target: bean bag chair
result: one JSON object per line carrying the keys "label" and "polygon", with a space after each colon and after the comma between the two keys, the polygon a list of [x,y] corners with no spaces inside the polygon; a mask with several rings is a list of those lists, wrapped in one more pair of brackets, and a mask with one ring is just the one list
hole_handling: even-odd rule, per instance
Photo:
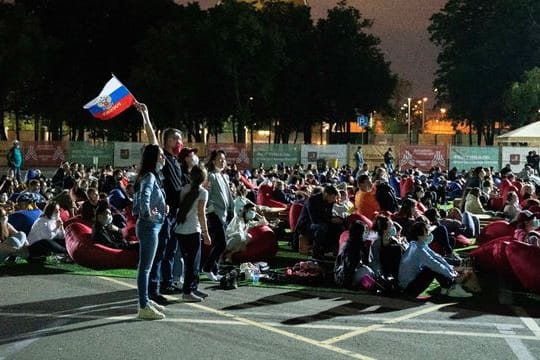
{"label": "bean bag chair", "polygon": [[540,272],[537,268],[540,261],[540,248],[536,246],[519,241],[512,241],[505,248],[506,255],[514,274],[525,289],[538,293],[540,293]]}
{"label": "bean bag chair", "polygon": [[272,195],[273,189],[272,185],[266,184],[261,184],[258,189],[257,196],[257,200],[256,204],[259,205],[277,208],[287,208],[287,204],[272,199]]}
{"label": "bean bag chair", "polygon": [[65,209],[61,208],[60,208],[59,212],[59,216],[62,221],[63,222],[65,223],[67,221],[71,218],[71,215],[69,211]]}
{"label": "bean bag chair", "polygon": [[504,236],[484,244],[478,248],[471,251],[470,256],[475,267],[482,272],[497,274],[502,277],[514,279],[515,277],[506,254],[506,247],[513,241],[511,236]]}
{"label": "bean bag chair", "polygon": [[34,222],[42,215],[42,211],[39,209],[32,210],[20,210],[13,213],[8,216],[8,221],[16,230],[21,231],[28,235]]}
{"label": "bean bag chair", "polygon": [[297,223],[300,215],[304,205],[305,204],[301,201],[295,201],[291,206],[289,210],[289,226],[292,232],[294,232]]}
{"label": "bean bag chair", "polygon": [[496,211],[503,211],[505,203],[504,198],[502,197],[490,197],[488,201],[487,208]]}
{"label": "bean bag chair", "polygon": [[80,214],[75,216],[70,218],[63,222],[64,224],[64,228],[65,228],[70,224],[76,222],[78,222],[88,226],[91,227],[93,226],[92,222],[88,220],[83,220]]}
{"label": "bean bag chair", "polygon": [[480,233],[477,239],[477,243],[480,244],[505,236],[513,235],[515,229],[510,223],[505,220],[495,220],[485,226]]}
{"label": "bean bag chair", "polygon": [[473,243],[473,241],[467,237],[463,235],[460,234],[455,237],[455,248],[461,248],[471,246]]}
{"label": "bean bag chair", "polygon": [[268,226],[258,226],[249,229],[248,232],[252,237],[251,241],[248,244],[245,251],[238,253],[233,256],[233,261],[236,263],[250,262],[263,261],[267,261],[274,257],[278,250],[278,243],[277,238],[272,229]]}
{"label": "bean bag chair", "polygon": [[368,218],[364,215],[357,212],[354,212],[354,213],[348,216],[346,220],[346,226],[349,227],[354,221],[359,220],[363,222],[371,229],[373,225],[373,222]]}
{"label": "bean bag chair", "polygon": [[80,222],[74,222],[65,227],[65,237],[66,247],[71,258],[78,264],[85,267],[98,270],[120,268],[136,268],[138,263],[138,251],[122,249],[115,249],[93,242],[91,239],[92,228]]}
{"label": "bean bag chair", "polygon": [[127,206],[131,205],[132,201],[126,197],[124,193],[119,189],[118,188],[114,188],[109,192],[108,197],[109,204],[115,208],[119,210],[124,210]]}

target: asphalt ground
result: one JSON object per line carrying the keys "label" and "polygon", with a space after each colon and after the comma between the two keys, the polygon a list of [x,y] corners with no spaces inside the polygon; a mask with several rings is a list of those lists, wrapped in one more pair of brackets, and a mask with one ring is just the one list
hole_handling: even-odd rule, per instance
{"label": "asphalt ground", "polygon": [[535,303],[502,305],[490,300],[468,299],[460,301],[437,295],[426,301],[378,296],[361,292],[306,289],[297,290],[284,287],[244,285],[234,290],[220,290],[214,283],[202,282],[200,287],[211,295],[204,303],[192,304],[173,301],[165,311],[167,319],[158,321],[142,321],[135,318],[137,307],[135,279],[76,275],[52,272],[47,274],[6,275],[0,277],[0,359],[275,359],[536,359],[540,358],[540,307]]}

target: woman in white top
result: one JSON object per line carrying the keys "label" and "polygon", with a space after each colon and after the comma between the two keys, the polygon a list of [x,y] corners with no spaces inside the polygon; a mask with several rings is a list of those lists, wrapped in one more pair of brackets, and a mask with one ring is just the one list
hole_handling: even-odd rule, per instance
{"label": "woman in white top", "polygon": [[183,187],[180,194],[179,210],[177,216],[177,224],[174,231],[177,237],[184,263],[183,300],[187,302],[200,302],[209,295],[198,290],[201,253],[201,233],[204,243],[211,246],[211,240],[208,229],[205,212],[208,199],[208,191],[200,185],[206,180],[206,171],[197,165],[191,169],[190,176],[190,183]]}
{"label": "woman in white top", "polygon": [[30,253],[33,256],[46,256],[52,253],[68,255],[65,246],[63,222],[59,217],[59,213],[60,207],[57,202],[51,200],[45,207],[42,214],[32,226],[27,238],[29,246]]}

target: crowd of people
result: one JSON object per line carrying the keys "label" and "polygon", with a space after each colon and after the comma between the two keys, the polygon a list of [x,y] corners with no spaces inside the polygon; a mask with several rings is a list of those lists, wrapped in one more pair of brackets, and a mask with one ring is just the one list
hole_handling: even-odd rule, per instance
{"label": "crowd of people", "polygon": [[[303,205],[296,224],[289,224],[293,233],[292,247],[297,250],[302,239],[309,242],[313,259],[328,260],[352,246],[340,247],[339,240],[344,231],[350,230],[349,241],[358,241],[361,253],[353,256],[358,262],[351,271],[368,268],[373,274],[393,279],[406,294],[417,296],[436,278],[445,295],[465,298],[471,295],[459,283],[460,275],[457,270],[462,261],[454,250],[458,237],[473,238],[479,235],[480,227],[477,215],[498,216],[516,225],[515,239],[540,246],[539,222],[540,202],[535,196],[540,183],[536,164],[528,164],[519,175],[509,171],[509,164],[497,172],[490,168],[478,167],[469,171],[445,170],[436,167],[425,173],[416,168],[401,171],[395,166],[391,147],[385,154],[380,165],[370,169],[359,146],[355,155],[356,167],[320,168],[313,166],[274,164],[268,168],[263,164],[253,169],[240,170],[233,164],[227,164],[225,152],[218,150],[210,153],[204,166],[199,160],[197,149],[183,146],[181,131],[172,128],[164,130],[161,147],[152,128],[147,107],[137,102],[136,107],[142,116],[151,143],[145,146],[140,164],[124,169],[115,169],[109,165],[99,169],[65,161],[49,180],[36,169],[28,170],[25,178],[21,180],[17,141],[9,155],[10,171],[0,179],[0,262],[14,262],[19,257],[31,262],[41,262],[54,253],[60,261],[70,261],[65,239],[64,222],[76,216],[92,225],[92,240],[109,247],[138,252],[138,317],[142,319],[163,319],[168,299],[162,295],[181,294],[185,302],[201,302],[209,295],[199,289],[199,276],[202,272],[211,281],[220,281],[219,266],[232,262],[235,253],[244,251],[252,238],[247,231],[251,227],[268,224],[259,200],[262,193],[286,212],[294,203]],[[136,242],[126,239],[121,231],[130,215],[136,218]],[[362,231],[351,229],[359,220],[362,224]],[[211,248],[202,258],[202,243]],[[445,210],[451,200],[457,206]]]}

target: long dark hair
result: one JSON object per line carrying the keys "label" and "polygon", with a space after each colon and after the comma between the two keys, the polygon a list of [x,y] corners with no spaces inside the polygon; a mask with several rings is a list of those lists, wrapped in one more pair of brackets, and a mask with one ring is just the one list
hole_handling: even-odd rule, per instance
{"label": "long dark hair", "polygon": [[206,165],[208,171],[213,171],[215,170],[215,166],[214,161],[215,160],[217,159],[218,155],[223,154],[225,157],[225,152],[222,150],[213,150],[210,154],[209,160]]}
{"label": "long dark hair", "polygon": [[199,195],[199,188],[206,178],[206,173],[205,169],[198,165],[196,165],[191,169],[190,176],[190,190],[186,193],[184,197],[180,199],[179,208],[177,218],[178,223],[185,223],[187,215],[189,211]]}
{"label": "long dark hair", "polygon": [[146,174],[150,172],[154,174],[159,179],[156,173],[156,164],[159,158],[159,153],[160,149],[158,145],[150,144],[145,146],[142,156],[141,162],[140,169],[135,181],[135,189],[138,190],[139,186],[140,179],[142,179]]}

